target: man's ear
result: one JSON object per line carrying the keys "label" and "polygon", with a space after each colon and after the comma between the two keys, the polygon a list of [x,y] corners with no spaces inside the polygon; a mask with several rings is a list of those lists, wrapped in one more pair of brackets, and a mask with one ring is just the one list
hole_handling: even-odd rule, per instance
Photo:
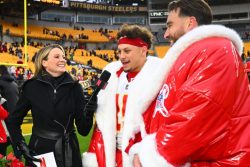
{"label": "man's ear", "polygon": [[142,50],[143,55],[147,55],[148,49],[145,45],[144,47],[143,45]]}
{"label": "man's ear", "polygon": [[198,24],[196,18],[194,16],[190,16],[188,20],[187,29],[189,31],[198,26]]}

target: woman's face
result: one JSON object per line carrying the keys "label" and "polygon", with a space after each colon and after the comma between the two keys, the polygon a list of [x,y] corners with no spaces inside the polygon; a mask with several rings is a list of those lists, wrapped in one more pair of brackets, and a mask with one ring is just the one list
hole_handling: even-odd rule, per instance
{"label": "woman's face", "polygon": [[42,64],[46,71],[54,77],[57,77],[63,74],[66,70],[66,63],[65,56],[62,50],[58,48],[53,48],[50,52],[47,58],[47,60],[43,60]]}

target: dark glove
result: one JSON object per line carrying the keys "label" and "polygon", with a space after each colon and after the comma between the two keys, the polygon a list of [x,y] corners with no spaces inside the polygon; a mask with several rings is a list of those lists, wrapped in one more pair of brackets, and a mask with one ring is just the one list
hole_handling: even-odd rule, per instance
{"label": "dark glove", "polygon": [[24,141],[20,141],[22,142],[17,142],[17,150],[21,152],[25,159],[27,164],[32,167],[37,167],[33,162],[33,161],[40,162],[41,162],[41,160],[34,157],[31,155],[33,155],[35,154],[31,152],[27,145]]}
{"label": "dark glove", "polygon": [[85,105],[85,109],[84,110],[87,116],[89,117],[93,117],[94,114],[97,109],[97,105],[98,107],[97,102],[97,96],[93,96],[89,99],[88,99],[86,104]]}

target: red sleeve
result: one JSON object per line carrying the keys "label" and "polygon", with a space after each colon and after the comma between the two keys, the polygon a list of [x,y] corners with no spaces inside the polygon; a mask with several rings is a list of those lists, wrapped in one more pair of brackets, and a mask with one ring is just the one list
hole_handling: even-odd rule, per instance
{"label": "red sleeve", "polygon": [[7,142],[7,136],[4,128],[1,121],[7,118],[8,114],[8,113],[2,106],[1,104],[0,106],[0,143],[4,143]]}
{"label": "red sleeve", "polygon": [[8,112],[4,109],[2,105],[0,105],[0,119],[4,120],[5,119],[8,117]]}
{"label": "red sleeve", "polygon": [[142,140],[141,135],[141,133],[137,133],[135,136],[134,140],[132,139],[129,140],[129,143],[125,150],[126,153],[129,154],[129,151],[132,146],[137,143],[141,141]]}
{"label": "red sleeve", "polygon": [[97,161],[99,167],[104,167],[106,166],[105,155],[104,145],[103,138],[101,131],[96,127],[95,127],[92,138],[91,139],[88,152],[93,153],[97,154],[96,155]]}

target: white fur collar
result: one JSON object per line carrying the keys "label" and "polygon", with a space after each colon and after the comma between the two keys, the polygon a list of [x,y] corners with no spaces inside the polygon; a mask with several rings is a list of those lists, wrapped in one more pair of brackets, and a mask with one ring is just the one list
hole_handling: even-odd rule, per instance
{"label": "white fur collar", "polygon": [[156,97],[159,91],[163,84],[165,79],[173,66],[175,62],[182,52],[189,46],[195,42],[208,37],[224,37],[229,39],[232,41],[240,55],[241,55],[243,47],[242,41],[237,33],[233,30],[220,25],[204,25],[206,26],[201,26],[194,29],[188,33],[184,35],[169,49],[160,65],[155,68],[158,68],[146,74],[138,76],[136,82],[130,87],[128,100],[127,103],[127,108],[124,125],[123,144],[123,150],[125,150],[130,138],[134,138],[134,136],[137,132],[141,131],[143,137],[146,135],[144,125],[143,119],[142,115]]}

